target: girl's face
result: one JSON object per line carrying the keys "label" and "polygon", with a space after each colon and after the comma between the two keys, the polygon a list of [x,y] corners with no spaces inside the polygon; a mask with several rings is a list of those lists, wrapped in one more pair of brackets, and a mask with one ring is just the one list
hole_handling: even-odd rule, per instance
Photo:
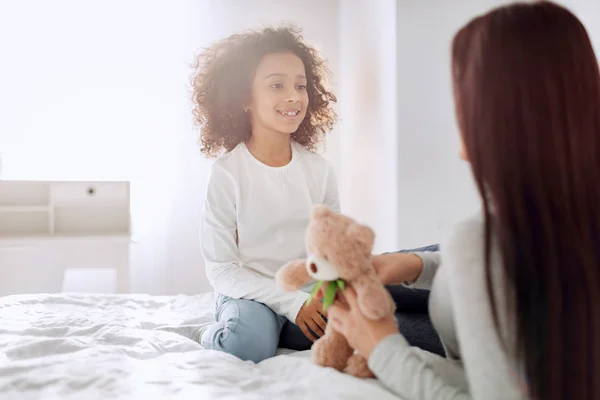
{"label": "girl's face", "polygon": [[252,84],[252,96],[248,111],[251,116],[253,134],[259,131],[267,131],[275,133],[290,135],[296,131],[306,115],[309,102],[307,90],[307,79],[304,65],[300,58],[292,53],[275,53],[264,56],[258,66]]}

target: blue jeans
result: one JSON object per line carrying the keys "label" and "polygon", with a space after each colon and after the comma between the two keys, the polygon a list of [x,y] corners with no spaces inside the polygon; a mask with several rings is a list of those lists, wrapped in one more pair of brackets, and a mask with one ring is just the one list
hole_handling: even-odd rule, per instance
{"label": "blue jeans", "polygon": [[256,363],[274,356],[278,347],[296,350],[309,350],[313,343],[305,336],[297,325],[291,322],[284,317],[277,314],[264,304],[252,300],[234,299],[219,294],[216,303],[216,322],[208,327],[203,333],[200,339],[203,347],[207,349],[222,351],[233,355],[243,360],[248,360]]}
{"label": "blue jeans", "polygon": [[[207,349],[222,351],[233,355],[243,360],[258,362],[274,356],[278,347],[296,350],[307,350],[311,348],[312,342],[305,336],[297,325],[277,314],[264,304],[250,300],[232,298],[219,294],[216,303],[216,322],[207,328],[200,339],[202,346]],[[386,287],[397,305],[396,316],[400,330],[410,344],[443,356],[444,351],[438,335],[431,323],[428,313],[429,290],[407,289],[402,285]],[[438,251],[438,246],[434,245],[417,249],[403,250],[399,252]]]}

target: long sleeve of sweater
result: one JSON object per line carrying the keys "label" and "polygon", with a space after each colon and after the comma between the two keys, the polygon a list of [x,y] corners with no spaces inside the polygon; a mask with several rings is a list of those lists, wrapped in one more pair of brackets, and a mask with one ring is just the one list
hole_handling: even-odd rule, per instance
{"label": "long sleeve of sweater", "polygon": [[[486,285],[483,257],[483,230],[479,219],[473,219],[460,225],[441,249],[442,253],[441,263],[435,275],[432,294],[439,289],[442,298],[447,293],[448,297],[439,299],[441,303],[449,301],[453,315],[453,324],[447,332],[439,331],[441,339],[451,334],[457,338],[460,349],[460,361],[439,357],[410,346],[401,334],[391,335],[382,340],[370,355],[369,366],[382,383],[402,398],[408,400],[476,399],[497,400],[526,399],[525,391],[520,381],[518,368],[512,364],[504,350],[492,318]],[[498,278],[493,283],[500,289]],[[449,290],[441,290],[445,285]]]}
{"label": "long sleeve of sweater", "polygon": [[441,262],[441,255],[439,251],[435,252],[415,252],[414,254],[420,257],[423,263],[423,268],[419,276],[416,281],[406,285],[408,287],[418,289],[431,289],[433,282],[434,278],[439,267]]}

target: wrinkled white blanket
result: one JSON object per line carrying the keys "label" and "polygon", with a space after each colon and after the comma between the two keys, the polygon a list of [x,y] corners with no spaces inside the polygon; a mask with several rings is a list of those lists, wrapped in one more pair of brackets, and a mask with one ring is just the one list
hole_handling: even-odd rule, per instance
{"label": "wrinkled white blanket", "polygon": [[193,338],[201,325],[213,320],[212,295],[178,296],[58,294],[11,296],[0,298],[0,400],[51,399],[192,399],[381,399],[397,399],[374,380],[360,380],[333,370],[312,365],[309,352],[282,352],[276,357],[257,364],[242,361],[230,355],[203,349]]}

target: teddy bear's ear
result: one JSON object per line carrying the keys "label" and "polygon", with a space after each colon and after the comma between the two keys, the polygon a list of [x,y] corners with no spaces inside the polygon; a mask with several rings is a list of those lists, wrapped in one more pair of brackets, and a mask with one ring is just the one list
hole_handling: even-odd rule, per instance
{"label": "teddy bear's ear", "polygon": [[323,205],[316,205],[313,207],[312,214],[312,218],[315,219],[323,218],[328,216],[331,215],[331,211],[327,206]]}
{"label": "teddy bear's ear", "polygon": [[373,230],[368,226],[357,223],[353,223],[348,227],[347,232],[348,236],[360,243],[364,245],[368,250],[370,252],[374,244],[375,234]]}

